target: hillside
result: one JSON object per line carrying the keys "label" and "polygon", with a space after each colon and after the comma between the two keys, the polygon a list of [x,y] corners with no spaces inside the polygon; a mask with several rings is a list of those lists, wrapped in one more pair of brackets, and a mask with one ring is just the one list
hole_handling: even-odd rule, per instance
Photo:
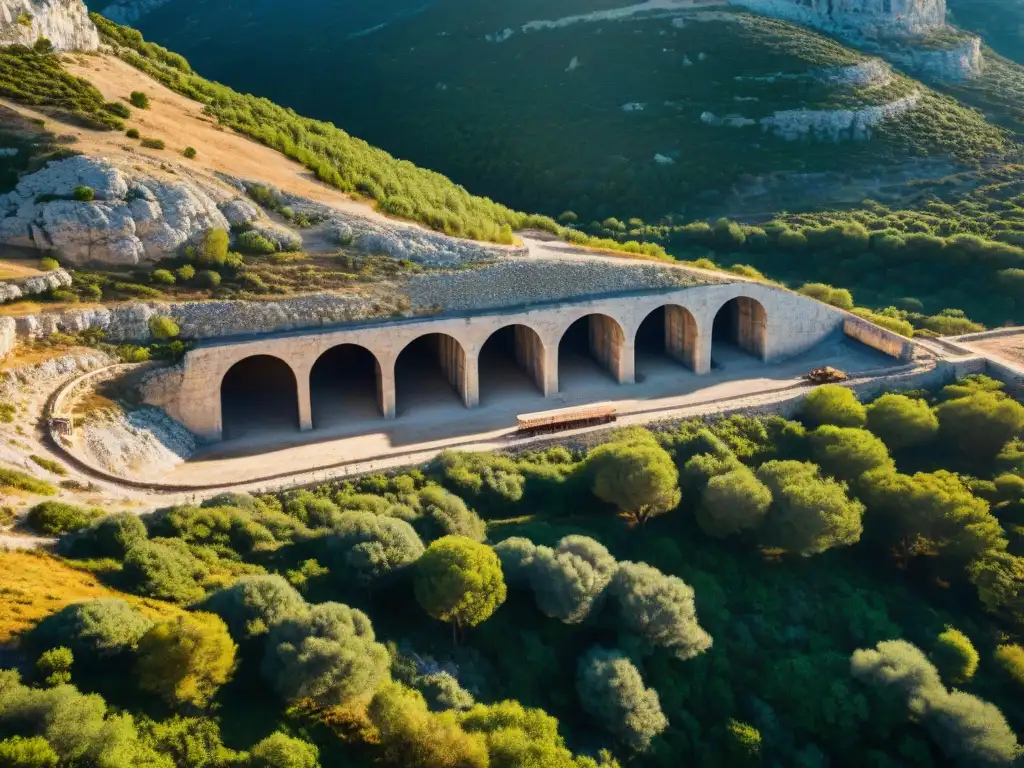
{"label": "hillside", "polygon": [[[722,213],[734,183],[771,180],[775,174],[832,171],[857,175],[862,194],[833,185],[785,201],[791,209],[827,201],[856,202],[877,184],[941,174],[957,163],[971,163],[1004,150],[1005,138],[975,115],[873,59],[810,30],[706,3],[654,2],[625,11],[625,2],[518,4],[445,0],[428,6],[381,5],[373,18],[356,18],[346,3],[304,8],[283,16],[275,3],[196,4],[188,0],[173,0],[138,20],[146,36],[182,53],[206,75],[334,123],[380,147],[444,173],[470,189],[518,208],[554,215],[570,209],[587,221],[607,217],[657,219],[668,214],[702,216]],[[284,69],[262,50],[288,51],[290,66]],[[315,80],[292,77],[296,68],[324,73]]]}

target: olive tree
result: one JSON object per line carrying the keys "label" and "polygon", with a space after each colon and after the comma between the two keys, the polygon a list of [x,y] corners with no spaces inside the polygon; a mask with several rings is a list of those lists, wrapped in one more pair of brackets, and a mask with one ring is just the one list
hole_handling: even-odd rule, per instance
{"label": "olive tree", "polygon": [[836,384],[827,384],[815,388],[804,401],[799,416],[810,428],[828,424],[843,427],[862,427],[866,421],[866,411],[852,390]]}
{"label": "olive tree", "polygon": [[276,574],[243,576],[232,584],[211,594],[199,607],[215,614],[225,621],[233,637],[239,641],[265,634],[284,620],[300,616],[306,612],[307,605],[304,599],[288,581]]}
{"label": "olive tree", "polygon": [[992,458],[1013,438],[1021,437],[1024,432],[1024,406],[999,392],[981,391],[942,403],[937,409],[941,437],[948,442],[958,447],[966,456],[977,459]]}
{"label": "olive tree", "polygon": [[617,563],[605,547],[595,540],[586,536],[572,535],[560,540],[555,549],[541,546],[536,548],[529,572],[538,607],[544,614],[570,624],[580,623],[587,617],[615,574]]}
{"label": "olive tree", "polygon": [[697,620],[693,588],[677,577],[664,574],[657,569],[644,563],[621,562],[610,585],[610,594],[617,602],[622,627],[638,636],[651,648],[665,648],[682,660],[693,658],[712,646],[712,638],[700,625]]}
{"label": "olive tree", "polygon": [[696,512],[696,520],[701,529],[709,535],[721,538],[758,528],[763,522],[772,502],[772,494],[766,485],[759,480],[749,468],[741,465],[724,473],[710,478],[702,492]]}
{"label": "olive tree", "polygon": [[651,518],[669,511],[680,503],[681,495],[678,485],[678,471],[669,453],[651,437],[647,439],[613,442],[597,447],[588,455],[587,466],[592,478],[592,491],[598,498],[615,506],[623,516],[642,526]]}
{"label": "olive tree", "polygon": [[481,543],[486,537],[486,524],[473,510],[469,509],[462,499],[439,486],[432,485],[424,488],[419,492],[419,499],[422,509],[422,514],[417,521],[425,539],[432,540],[444,536],[462,536]]}
{"label": "olive tree", "polygon": [[355,579],[358,583],[367,586],[396,575],[414,563],[424,553],[424,546],[412,525],[397,518],[379,516],[371,512],[347,511],[338,516],[332,533],[328,538],[328,545],[334,555],[339,577]]}
{"label": "olive tree", "polygon": [[499,558],[506,583],[510,585],[523,586],[529,584],[532,564],[538,547],[531,541],[523,537],[510,537],[493,546]]}
{"label": "olive tree", "polygon": [[815,465],[803,462],[774,460],[765,463],[757,470],[757,478],[771,490],[773,502],[764,525],[761,529],[763,543],[800,555],[818,554],[833,547],[850,545],[859,541],[862,530],[863,504],[849,497],[845,485],[830,478],[822,478]]}
{"label": "olive tree", "polygon": [[342,705],[373,692],[387,676],[390,661],[386,647],[376,641],[371,622],[363,612],[338,603],[329,602],[311,606],[305,614],[286,619],[275,627],[269,634],[261,673],[283,699],[292,703],[308,697],[323,707]]}
{"label": "olive tree", "polygon": [[125,558],[121,576],[140,593],[150,597],[182,603],[188,603],[203,597],[205,592],[201,585],[208,575],[208,568],[190,552],[184,541],[172,539],[160,540],[140,541],[128,548]]}
{"label": "olive tree", "polygon": [[475,626],[486,620],[504,602],[507,592],[498,556],[490,547],[463,536],[446,536],[432,543],[417,563],[414,584],[416,600],[432,618],[452,623],[453,635],[464,626]]}
{"label": "olive tree", "polygon": [[653,739],[667,728],[668,722],[661,709],[657,692],[645,687],[640,672],[627,657],[617,651],[595,646],[580,659],[577,670],[576,687],[581,708],[632,750],[642,752],[649,748]]}
{"label": "olive tree", "polygon": [[895,467],[884,442],[865,429],[839,427],[831,425],[823,425],[809,434],[812,455],[821,467],[824,473],[840,480],[854,481],[864,473],[875,469],[884,468],[894,471]]}
{"label": "olive tree", "polygon": [[171,706],[186,704],[201,708],[207,704],[219,688],[229,680],[235,668],[237,647],[232,640],[226,624],[215,614],[195,612],[181,615],[171,620],[158,623],[139,641],[137,668],[140,687],[155,693]]}
{"label": "olive tree", "polygon": [[903,450],[926,443],[935,437],[939,428],[938,418],[926,401],[894,393],[888,393],[879,397],[866,407],[868,429],[877,436],[892,450]]}
{"label": "olive tree", "polygon": [[71,604],[41,620],[31,632],[29,638],[32,645],[42,649],[63,646],[68,647],[78,660],[93,661],[111,657],[131,650],[154,624],[124,600],[117,598],[104,598],[86,602]]}

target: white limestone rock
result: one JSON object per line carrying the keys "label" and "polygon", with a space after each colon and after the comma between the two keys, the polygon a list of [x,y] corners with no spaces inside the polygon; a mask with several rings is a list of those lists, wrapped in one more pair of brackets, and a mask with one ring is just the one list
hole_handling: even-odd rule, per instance
{"label": "white limestone rock", "polygon": [[16,324],[14,319],[9,317],[0,317],[0,360],[6,358],[14,349],[16,342]]}
{"label": "white limestone rock", "polygon": [[793,21],[834,33],[874,38],[895,37],[907,37],[924,34],[945,26],[946,0],[736,0],[738,4],[764,15]]}
{"label": "white limestone rock", "polygon": [[915,108],[920,98],[920,93],[916,91],[906,97],[887,104],[865,107],[854,110],[810,110],[804,109],[777,111],[772,116],[760,119],[762,129],[786,140],[795,140],[808,137],[820,140],[838,142],[845,139],[864,140],[870,137],[873,128],[888,120],[897,118]]}
{"label": "white limestone rock", "polygon": [[41,37],[46,37],[57,50],[98,50],[100,42],[98,31],[88,16],[88,11],[82,0],[0,0],[0,45],[22,44],[31,46]]}

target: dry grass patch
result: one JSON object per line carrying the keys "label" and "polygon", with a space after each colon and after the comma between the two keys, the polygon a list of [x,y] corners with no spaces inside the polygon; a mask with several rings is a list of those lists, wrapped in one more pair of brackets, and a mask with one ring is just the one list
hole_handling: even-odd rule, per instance
{"label": "dry grass patch", "polygon": [[42,270],[38,269],[39,264],[38,260],[4,259],[0,259],[0,280],[5,280],[37,276],[43,274]]}
{"label": "dry grass patch", "polygon": [[0,644],[13,640],[22,632],[32,627],[40,620],[69,604],[107,597],[122,597],[152,619],[182,613],[182,609],[160,601],[124,594],[105,586],[91,573],[77,569],[65,562],[46,553],[18,551],[14,552],[0,552]]}

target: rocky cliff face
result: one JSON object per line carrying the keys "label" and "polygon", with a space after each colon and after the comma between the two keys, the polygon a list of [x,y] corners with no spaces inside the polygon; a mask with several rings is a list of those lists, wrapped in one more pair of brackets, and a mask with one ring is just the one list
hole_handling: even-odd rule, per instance
{"label": "rocky cliff face", "polygon": [[[274,229],[268,223],[262,228],[263,214],[257,206],[230,187],[191,177],[162,177],[119,168],[104,159],[78,156],[50,163],[44,169],[22,178],[13,192],[0,196],[0,242],[54,252],[62,259],[73,264],[93,262],[132,264],[155,261],[177,251],[184,244],[195,241],[209,228],[229,229],[232,224],[251,223],[262,229]],[[73,190],[81,185],[93,189],[93,202],[74,201]]]}
{"label": "rocky cliff face", "polygon": [[31,45],[44,36],[59,50],[96,50],[99,46],[98,31],[89,18],[87,9],[81,0],[0,0],[0,45],[20,44]]}
{"label": "rocky cliff face", "polygon": [[946,13],[945,0],[738,0],[738,4],[745,6],[761,14],[794,21],[831,32],[851,33],[871,37],[898,37],[924,34],[944,26]]}

